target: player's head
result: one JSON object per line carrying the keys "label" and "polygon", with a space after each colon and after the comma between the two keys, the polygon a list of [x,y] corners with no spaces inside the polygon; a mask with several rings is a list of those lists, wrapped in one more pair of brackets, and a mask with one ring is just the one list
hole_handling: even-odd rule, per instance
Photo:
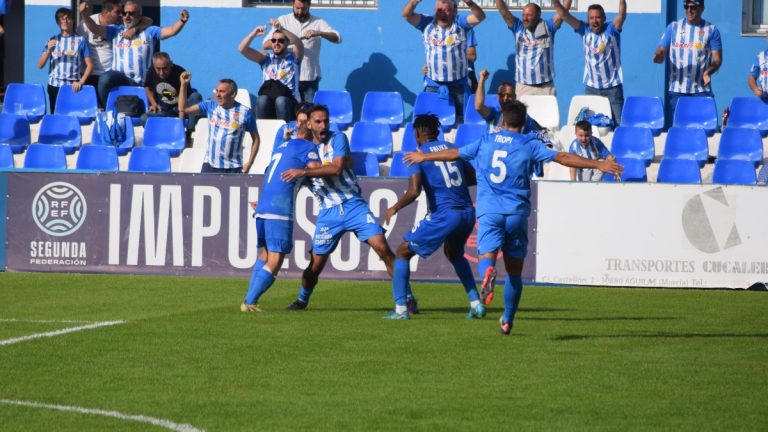
{"label": "player's head", "polygon": [[582,145],[586,145],[590,140],[592,136],[592,124],[585,120],[581,120],[575,124],[575,132],[576,138]]}
{"label": "player's head", "polygon": [[537,4],[533,3],[529,3],[523,8],[522,13],[522,20],[523,24],[528,30],[533,31],[539,23],[541,16],[541,7]]}
{"label": "player's head", "polygon": [[298,105],[296,111],[296,124],[298,136],[304,137],[307,131],[308,131],[309,113],[313,106],[311,103],[303,102]]}
{"label": "player's head", "polygon": [[123,23],[126,27],[130,28],[136,25],[140,22],[143,15],[141,5],[136,2],[132,0],[129,0],[124,3],[122,15],[123,15]]}
{"label": "player's head", "polygon": [[61,30],[71,32],[74,26],[74,16],[71,10],[67,8],[58,8],[55,13],[55,19]]}
{"label": "player's head", "polygon": [[588,22],[592,31],[598,33],[603,30],[606,19],[604,8],[598,4],[593,4],[588,7]]}
{"label": "player's head", "polygon": [[309,111],[309,128],[312,134],[312,138],[316,143],[323,142],[327,139],[330,125],[328,108],[324,105],[320,104],[316,104],[311,107]]}
{"label": "player's head", "polygon": [[122,13],[121,5],[119,1],[111,0],[107,0],[102,4],[102,8],[100,14],[105,19],[107,24],[119,24]]}
{"label": "player's head", "polygon": [[437,116],[433,114],[422,114],[415,117],[413,124],[414,133],[416,140],[419,145],[429,142],[437,140],[441,124]]}
{"label": "player's head", "polygon": [[300,22],[305,23],[309,18],[309,12],[311,5],[311,0],[293,0],[293,14],[296,19]]}
{"label": "player's head", "polygon": [[168,78],[173,67],[173,64],[168,53],[160,51],[153,54],[152,61],[152,67],[154,71],[160,79],[164,79]]}
{"label": "player's head", "polygon": [[525,123],[527,112],[526,106],[521,102],[517,100],[504,102],[501,106],[503,122],[506,128],[520,131]]}
{"label": "player's head", "polygon": [[271,39],[271,43],[272,49],[276,55],[280,56],[286,52],[289,42],[287,38],[284,33],[279,30],[275,30],[272,35]]}
{"label": "player's head", "polygon": [[236,82],[231,79],[225,78],[220,80],[215,89],[214,88],[215,97],[217,104],[225,108],[230,108],[234,105],[236,96],[238,89]]}
{"label": "player's head", "polygon": [[515,89],[514,85],[508,82],[502,82],[497,89],[497,95],[499,103],[501,104],[508,101],[516,100],[516,96]]}
{"label": "player's head", "polygon": [[437,22],[444,23],[451,23],[455,19],[456,13],[458,6],[458,2],[454,0],[436,0],[435,5],[435,18]]}

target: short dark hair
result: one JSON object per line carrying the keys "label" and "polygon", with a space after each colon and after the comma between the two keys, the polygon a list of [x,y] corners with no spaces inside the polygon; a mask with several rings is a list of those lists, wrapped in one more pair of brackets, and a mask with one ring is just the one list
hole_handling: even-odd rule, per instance
{"label": "short dark hair", "polygon": [[416,116],[413,122],[413,127],[414,131],[419,130],[424,131],[429,136],[435,138],[439,135],[439,130],[441,126],[439,119],[436,115],[432,114],[422,114]]}
{"label": "short dark hair", "polygon": [[526,106],[518,100],[504,102],[501,107],[504,122],[509,126],[515,128],[522,128],[525,123],[527,112]]}
{"label": "short dark hair", "polygon": [[326,105],[320,104],[314,104],[308,111],[308,116],[310,116],[316,112],[323,112],[327,115],[330,116],[329,110]]}
{"label": "short dark hair", "polygon": [[56,10],[55,15],[55,20],[57,24],[59,24],[62,17],[67,16],[69,16],[73,21],[74,19],[73,11],[67,8],[60,8]]}
{"label": "short dark hair", "polygon": [[166,52],[160,51],[153,54],[152,59],[153,61],[156,60],[162,59],[170,61],[171,60],[169,54]]}
{"label": "short dark hair", "polygon": [[102,12],[110,12],[116,8],[120,9],[120,2],[115,0],[105,0],[102,5]]}
{"label": "short dark hair", "polygon": [[311,0],[297,0],[299,1],[306,4],[310,4],[311,6]]}
{"label": "short dark hair", "polygon": [[300,114],[306,114],[308,117],[310,111],[313,106],[314,105],[308,102],[303,102],[299,104],[298,103],[295,113],[298,118],[299,113]]}
{"label": "short dark hair", "polygon": [[598,4],[593,4],[588,7],[588,12],[593,10],[597,10],[600,11],[602,16],[605,17],[605,11],[602,5]]}
{"label": "short dark hair", "polygon": [[220,79],[220,83],[228,84],[232,87],[233,91],[233,94],[237,95],[238,89],[237,83],[233,80],[228,78],[223,78],[225,79]]}
{"label": "short dark hair", "polygon": [[592,125],[589,121],[583,120],[582,120],[575,123],[575,129],[592,132]]}

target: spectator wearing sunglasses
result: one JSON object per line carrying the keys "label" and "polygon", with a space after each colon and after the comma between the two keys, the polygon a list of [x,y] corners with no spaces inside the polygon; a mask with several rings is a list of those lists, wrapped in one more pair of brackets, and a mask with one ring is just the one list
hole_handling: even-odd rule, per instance
{"label": "spectator wearing sunglasses", "polygon": [[654,63],[662,64],[668,55],[670,66],[670,75],[668,88],[667,109],[667,122],[671,120],[677,101],[681,96],[713,97],[711,85],[711,76],[720,68],[722,61],[722,44],[719,30],[711,23],[702,18],[705,0],[684,0],[685,18],[671,23],[666,29],[660,41],[653,58]]}
{"label": "spectator wearing sunglasses", "polygon": [[281,119],[287,122],[294,120],[296,102],[300,101],[299,90],[300,66],[304,53],[304,46],[298,36],[282,27],[279,21],[272,19],[269,23],[272,28],[270,41],[272,50],[267,51],[254,49],[249,46],[255,37],[266,34],[266,26],[257,26],[241,41],[237,50],[248,59],[261,65],[263,73],[263,83],[258,93],[257,103],[259,119]]}

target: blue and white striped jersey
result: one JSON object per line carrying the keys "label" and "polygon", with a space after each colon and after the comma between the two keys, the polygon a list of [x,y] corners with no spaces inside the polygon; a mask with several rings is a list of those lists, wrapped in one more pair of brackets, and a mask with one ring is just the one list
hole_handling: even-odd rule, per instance
{"label": "blue and white striped jersey", "polygon": [[522,20],[518,19],[509,28],[514,34],[516,45],[515,66],[515,82],[529,85],[534,85],[546,83],[552,81],[555,75],[554,64],[554,48],[555,34],[558,30],[552,18],[540,22],[534,32],[529,31],[523,24]]}
{"label": "blue and white striped jersey", "polygon": [[713,24],[703,20],[701,25],[692,25],[684,18],[669,25],[662,36],[659,45],[663,47],[669,51],[670,71],[669,91],[679,93],[700,93],[712,91],[710,86],[703,86],[703,72],[712,65],[712,51],[722,51],[722,43],[719,31]]}
{"label": "blue and white striped jersey", "polygon": [[147,73],[150,67],[155,45],[161,38],[161,28],[156,26],[151,26],[139,33],[132,39],[126,39],[122,37],[123,33],[128,29],[124,26],[106,25],[107,35],[107,39],[112,39],[113,49],[112,67],[111,70],[121,72],[133,81],[138,85],[143,86],[146,79]]}
{"label": "blue and white striped jersey", "polygon": [[607,24],[603,32],[599,33],[594,33],[588,24],[582,21],[576,32],[581,35],[585,54],[585,65],[583,81],[586,86],[598,89],[605,89],[621,85],[623,81],[623,73],[621,63],[621,46],[620,31],[611,23]]}
{"label": "blue and white striped jersey", "polygon": [[229,169],[242,167],[243,138],[246,132],[257,132],[255,117],[251,109],[237,102],[231,109],[225,109],[212,100],[207,100],[198,104],[200,115],[209,118],[209,129],[208,146],[204,161],[215,168]]}
{"label": "blue and white striped jersey", "polygon": [[[85,57],[91,55],[86,41],[83,37],[76,35],[64,37],[60,34],[50,38],[49,40],[57,40],[56,46],[52,50],[50,54],[49,67],[49,75],[48,84],[54,87],[60,87],[64,85],[70,85],[75,83],[81,79],[85,68]],[[42,52],[48,51],[47,42]]]}
{"label": "blue and white striped jersey", "polygon": [[751,67],[750,74],[756,81],[758,86],[763,92],[763,99],[768,95],[768,50],[766,50],[761,52],[756,56],[755,61]]}
{"label": "blue and white striped jersey", "polygon": [[416,28],[422,32],[425,47],[426,61],[428,70],[427,77],[432,80],[441,83],[453,82],[465,79],[468,74],[468,64],[466,51],[468,39],[467,33],[473,28],[468,24],[466,16],[457,16],[452,25],[444,29],[439,26],[432,16],[421,15],[421,19]]}
{"label": "blue and white striped jersey", "polygon": [[284,57],[275,57],[274,52],[269,51],[264,59],[261,63],[264,81],[275,80],[280,82],[287,86],[292,92],[296,100],[300,100],[299,89],[300,69],[300,62],[297,61],[291,51],[287,51]]}
{"label": "blue and white striped jersey", "polygon": [[330,132],[326,142],[318,144],[317,148],[322,165],[330,165],[335,158],[341,157],[345,159],[344,168],[339,176],[314,177],[309,179],[309,188],[319,201],[321,209],[325,210],[353,199],[361,199],[361,190],[358,184],[357,179],[349,163],[350,155],[349,143],[345,135],[339,132]]}
{"label": "blue and white striped jersey", "polygon": [[[590,160],[602,160],[607,158],[611,153],[602,142],[601,140],[592,136],[586,146],[582,146],[578,139],[574,139],[570,145],[569,149],[569,153],[577,155]],[[602,177],[602,171],[597,169],[577,168],[576,171],[576,177],[577,181],[599,181]]]}
{"label": "blue and white striped jersey", "polygon": [[295,179],[289,182],[284,181],[280,178],[280,174],[289,169],[302,169],[312,162],[319,162],[319,159],[316,146],[312,142],[302,139],[292,139],[275,146],[272,153],[270,163],[265,173],[261,192],[256,211],[256,216],[265,219],[293,220],[295,196],[302,182]]}

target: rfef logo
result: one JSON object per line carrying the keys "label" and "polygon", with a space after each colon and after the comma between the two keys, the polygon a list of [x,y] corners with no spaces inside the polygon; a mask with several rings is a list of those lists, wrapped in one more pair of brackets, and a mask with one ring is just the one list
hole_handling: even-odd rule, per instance
{"label": "rfef logo", "polygon": [[39,190],[32,202],[32,213],[34,221],[41,230],[47,234],[58,237],[67,236],[77,231],[85,220],[87,212],[87,206],[82,192],[74,186],[65,182],[56,182],[48,184]]}

